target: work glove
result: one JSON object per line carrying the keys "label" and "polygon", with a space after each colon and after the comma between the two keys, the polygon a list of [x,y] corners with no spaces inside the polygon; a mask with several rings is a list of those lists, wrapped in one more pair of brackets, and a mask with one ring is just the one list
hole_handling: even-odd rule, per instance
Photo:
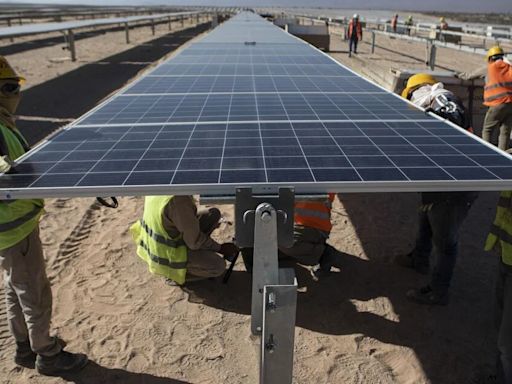
{"label": "work glove", "polygon": [[432,203],[428,204],[424,204],[420,205],[419,211],[420,210],[422,212],[429,212],[432,208],[434,204]]}
{"label": "work glove", "polygon": [[6,173],[10,171],[12,167],[12,164],[10,160],[7,155],[3,155],[5,156],[0,156],[0,173]]}
{"label": "work glove", "polygon": [[239,248],[233,243],[223,243],[220,248],[219,253],[221,253],[227,261],[232,262],[238,254],[239,250]]}

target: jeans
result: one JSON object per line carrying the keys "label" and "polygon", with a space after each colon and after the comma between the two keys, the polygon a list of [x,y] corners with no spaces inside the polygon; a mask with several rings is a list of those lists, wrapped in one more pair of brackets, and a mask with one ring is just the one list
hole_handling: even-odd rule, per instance
{"label": "jeans", "polygon": [[497,344],[498,350],[497,369],[498,383],[505,384],[512,384],[512,266],[507,265],[500,261],[496,286],[496,322],[498,330],[498,340]]}
{"label": "jeans", "polygon": [[419,228],[413,255],[414,264],[418,266],[428,266],[431,253],[433,248],[435,249],[436,260],[433,271],[431,282],[432,289],[440,293],[445,293],[448,291],[453,274],[458,251],[458,246],[459,230],[471,207],[471,203],[447,201],[447,202],[435,203],[428,212],[420,211],[419,216]]}
{"label": "jeans", "polygon": [[350,38],[349,43],[349,52],[352,52],[357,53],[357,49],[358,39],[357,37],[353,38]]}

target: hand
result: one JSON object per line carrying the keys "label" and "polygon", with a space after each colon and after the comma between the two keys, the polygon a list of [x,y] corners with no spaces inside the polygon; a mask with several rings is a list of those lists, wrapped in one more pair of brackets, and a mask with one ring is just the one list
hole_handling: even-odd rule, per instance
{"label": "hand", "polygon": [[11,164],[8,157],[6,156],[0,156],[0,173],[7,173],[11,168]]}
{"label": "hand", "polygon": [[239,248],[233,243],[222,243],[219,252],[223,255],[225,259],[231,262],[237,255],[239,251]]}

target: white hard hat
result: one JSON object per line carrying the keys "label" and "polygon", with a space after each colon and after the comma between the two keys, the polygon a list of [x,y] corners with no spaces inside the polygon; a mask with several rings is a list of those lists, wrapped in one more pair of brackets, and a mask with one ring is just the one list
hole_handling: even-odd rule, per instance
{"label": "white hard hat", "polygon": [[353,16],[354,19],[358,19],[359,17],[359,16],[356,12]]}

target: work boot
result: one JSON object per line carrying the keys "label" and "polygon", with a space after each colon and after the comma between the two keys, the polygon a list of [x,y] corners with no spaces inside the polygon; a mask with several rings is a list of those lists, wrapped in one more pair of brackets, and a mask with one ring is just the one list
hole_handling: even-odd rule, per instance
{"label": "work boot", "polygon": [[313,267],[311,271],[314,280],[319,281],[320,277],[328,275],[332,267],[337,267],[338,259],[338,252],[335,248],[328,244],[327,243],[319,261],[319,264]]}
{"label": "work boot", "polygon": [[14,358],[14,361],[16,365],[32,369],[34,368],[37,354],[32,351],[29,340],[22,342],[16,342],[16,350]]}
{"label": "work boot", "polygon": [[41,375],[51,376],[64,373],[73,373],[79,371],[87,365],[88,359],[85,354],[74,354],[61,350],[59,353],[53,356],[48,356],[38,355],[36,361],[36,369]]}
{"label": "work boot", "polygon": [[433,290],[431,286],[426,286],[421,288],[409,290],[406,295],[409,300],[419,304],[432,305],[447,305],[449,301],[449,295],[447,291],[443,292],[437,292]]}
{"label": "work boot", "polygon": [[427,275],[428,274],[430,270],[429,265],[425,264],[420,264],[416,262],[413,256],[413,252],[411,250],[411,252],[407,254],[403,254],[396,256],[394,260],[395,264],[399,265],[406,268],[412,269],[419,273],[423,275]]}

